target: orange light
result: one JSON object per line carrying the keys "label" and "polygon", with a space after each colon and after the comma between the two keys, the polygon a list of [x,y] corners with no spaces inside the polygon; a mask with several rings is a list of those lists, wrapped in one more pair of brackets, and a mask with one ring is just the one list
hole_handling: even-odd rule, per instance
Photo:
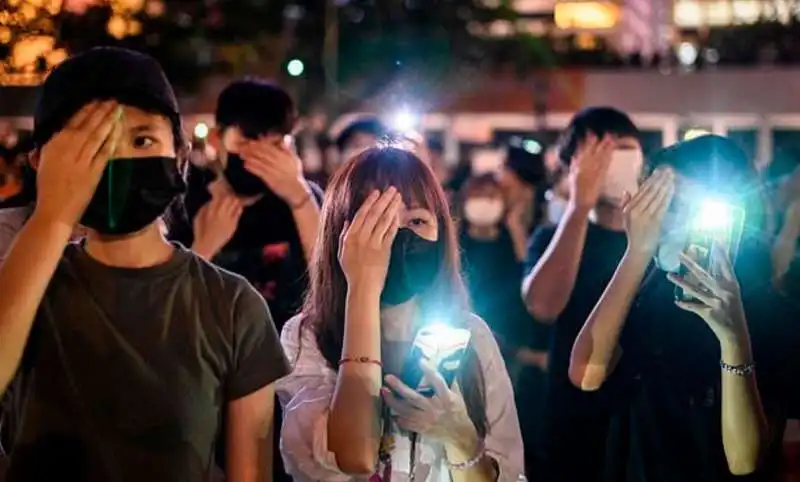
{"label": "orange light", "polygon": [[618,6],[614,4],[605,2],[590,2],[560,2],[555,5],[554,14],[555,23],[557,27],[562,29],[601,30],[613,28],[617,23],[620,17],[620,11]]}

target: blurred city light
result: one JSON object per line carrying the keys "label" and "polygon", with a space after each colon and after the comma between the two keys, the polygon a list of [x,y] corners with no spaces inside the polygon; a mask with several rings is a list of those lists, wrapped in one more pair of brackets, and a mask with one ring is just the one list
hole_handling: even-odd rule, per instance
{"label": "blurred city light", "polygon": [[405,107],[394,114],[391,120],[391,126],[395,129],[402,132],[414,131],[419,120],[418,116]]}
{"label": "blurred city light", "polygon": [[302,75],[305,69],[304,63],[298,59],[292,59],[287,65],[287,71],[290,76],[295,77]]}
{"label": "blurred city light", "polygon": [[698,50],[696,46],[691,43],[687,42],[682,42],[679,46],[677,52],[678,59],[682,65],[687,66],[694,65],[698,57]]}
{"label": "blurred city light", "polygon": [[707,135],[712,134],[708,130],[699,128],[692,128],[687,130],[683,137],[683,140],[690,140]]}
{"label": "blurred city light", "polygon": [[203,122],[201,122],[195,125],[194,132],[194,136],[198,139],[205,139],[209,133],[209,129],[208,125]]}
{"label": "blurred city light", "polygon": [[599,30],[609,29],[615,26],[620,18],[620,10],[618,6],[611,3],[586,1],[587,2],[575,2],[557,3],[554,7],[554,18],[556,26],[561,29],[576,29]]}

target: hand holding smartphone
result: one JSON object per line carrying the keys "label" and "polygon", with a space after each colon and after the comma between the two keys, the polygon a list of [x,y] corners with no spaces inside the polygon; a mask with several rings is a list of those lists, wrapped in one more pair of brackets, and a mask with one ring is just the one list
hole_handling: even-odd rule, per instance
{"label": "hand holding smartphone", "polygon": [[433,388],[425,378],[420,364],[424,361],[434,368],[442,377],[449,388],[452,384],[457,375],[471,338],[471,334],[468,329],[454,327],[443,324],[436,324],[421,328],[416,336],[410,353],[405,362],[401,376],[401,381],[422,395],[431,398],[434,394]]}

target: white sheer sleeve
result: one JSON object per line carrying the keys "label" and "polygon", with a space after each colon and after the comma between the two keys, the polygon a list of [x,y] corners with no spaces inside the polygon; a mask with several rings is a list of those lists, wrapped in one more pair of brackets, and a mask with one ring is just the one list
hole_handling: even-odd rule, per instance
{"label": "white sheer sleeve", "polygon": [[328,412],[336,381],[336,374],[328,365],[318,347],[313,333],[309,330],[301,330],[301,318],[295,317],[286,323],[281,334],[281,344],[293,368],[292,373],[276,382],[276,391],[284,411],[280,447],[286,470],[296,481],[311,481],[342,482],[352,480],[349,476],[340,471],[333,454],[328,450],[327,435]]}
{"label": "white sheer sleeve", "polygon": [[524,451],[512,384],[499,348],[487,324],[477,316],[471,316],[470,325],[473,337],[472,342],[482,366],[485,386],[486,412],[489,425],[485,445],[487,454],[497,462],[499,470],[498,482],[516,482],[524,473]]}

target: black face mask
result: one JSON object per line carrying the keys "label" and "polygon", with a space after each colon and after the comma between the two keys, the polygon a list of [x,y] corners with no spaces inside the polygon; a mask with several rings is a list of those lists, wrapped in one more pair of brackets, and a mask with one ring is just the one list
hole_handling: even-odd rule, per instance
{"label": "black face mask", "polygon": [[433,284],[442,264],[442,256],[439,242],[425,240],[409,229],[401,229],[394,240],[391,251],[391,256],[384,288],[381,295],[381,303],[388,305],[399,305],[428,290]]}
{"label": "black face mask", "polygon": [[134,233],[144,228],[161,216],[174,199],[185,190],[185,184],[177,169],[177,159],[173,157],[148,157],[146,158],[124,158],[112,159],[107,165],[97,188],[81,220],[81,224],[102,234],[111,235],[121,235]]}
{"label": "black face mask", "polygon": [[227,163],[224,171],[224,175],[228,183],[235,193],[244,197],[250,197],[265,193],[268,188],[260,178],[244,168],[244,160],[237,154],[228,153],[227,158]]}

